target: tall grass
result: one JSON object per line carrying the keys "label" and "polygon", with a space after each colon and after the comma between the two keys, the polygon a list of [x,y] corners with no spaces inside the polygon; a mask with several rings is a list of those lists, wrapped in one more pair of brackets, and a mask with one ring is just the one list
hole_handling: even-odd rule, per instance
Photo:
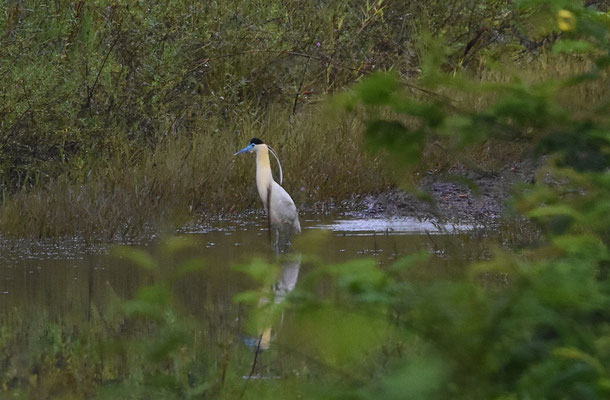
{"label": "tall grass", "polygon": [[[426,146],[417,175],[404,175],[376,156],[364,151],[362,132],[364,128],[363,117],[338,111],[332,104],[311,103],[295,115],[290,108],[281,105],[269,106],[265,112],[255,112],[245,106],[234,108],[236,115],[227,119],[219,117],[197,118],[190,121],[188,133],[166,135],[156,146],[137,146],[119,139],[110,139],[106,145],[108,155],[104,157],[88,154],[71,161],[69,170],[51,179],[26,186],[13,193],[5,191],[0,210],[0,229],[9,236],[55,237],[76,234],[115,237],[141,234],[146,228],[174,229],[193,219],[204,218],[210,213],[231,213],[259,206],[254,184],[255,161],[247,156],[233,157],[233,153],[244,146],[251,137],[260,137],[278,151],[284,170],[286,188],[301,208],[312,207],[321,202],[344,200],[355,194],[379,192],[406,183],[416,184],[420,176],[447,172],[457,166],[484,173],[496,173],[532,155],[533,148],[528,140],[490,140],[470,146],[466,151],[457,152],[448,150],[453,145],[451,137],[438,137]],[[550,64],[563,66],[553,68],[553,75],[562,76],[584,68],[587,64],[574,59],[546,55],[528,63],[518,76],[528,85],[545,78]],[[591,102],[602,103],[608,94],[598,85],[582,85],[565,94],[565,102],[576,110]],[[439,93],[450,98],[463,109],[481,110],[494,99],[478,93],[451,92],[446,90]],[[501,72],[486,70],[481,73],[481,84],[490,84],[516,78],[513,72]],[[430,95],[419,93],[420,98]]]}
{"label": "tall grass", "polygon": [[[450,54],[443,68],[479,75],[481,82],[499,82],[520,77],[526,83],[583,69],[584,60],[549,54],[542,45],[530,50],[528,43],[542,43],[549,38],[519,23],[523,16],[508,7],[508,2],[454,2],[450,10],[443,3],[395,2],[281,2],[267,0],[255,3],[239,1],[193,3],[188,1],[124,4],[97,1],[68,5],[57,2],[28,8],[21,2],[2,2],[0,57],[8,62],[0,64],[0,179],[3,196],[0,206],[0,230],[7,235],[55,236],[75,234],[111,236],[141,232],[146,227],[175,227],[206,212],[228,212],[257,206],[251,160],[230,156],[252,137],[260,137],[278,150],[286,173],[286,187],[300,207],[346,198],[355,193],[376,192],[406,181],[416,182],[417,177],[398,173],[395,168],[380,168],[380,160],[363,152],[361,133],[364,125],[360,116],[336,115],[319,104],[327,95],[341,90],[375,70],[396,70],[412,86],[420,74],[422,56],[432,51],[422,44],[423,32],[446,37]],[[447,152],[447,137],[427,146],[420,174],[450,170],[455,165],[494,171],[529,152],[527,143],[488,142],[458,154]],[[433,101],[438,95],[452,97],[453,103],[478,110],[490,100],[480,93],[462,94],[441,89],[437,94],[414,92]],[[582,86],[579,92],[565,95],[577,107],[599,100],[605,91],[598,85]]]}
{"label": "tall grass", "polygon": [[391,183],[391,173],[382,171],[379,160],[361,151],[360,122],[348,117],[325,117],[313,108],[293,118],[288,110],[271,111],[262,121],[244,117],[237,123],[223,126],[200,120],[189,137],[168,138],[154,148],[133,149],[125,146],[117,148],[109,160],[95,161],[86,169],[73,171],[46,182],[5,197],[0,210],[0,227],[5,234],[53,237],[78,233],[85,235],[103,234],[108,236],[140,234],[145,227],[177,228],[198,215],[202,218],[206,213],[235,212],[259,206],[254,184],[255,160],[249,156],[233,157],[233,153],[243,147],[251,137],[261,137],[278,151],[284,171],[285,186],[300,207],[310,206],[319,201],[349,197],[353,193],[365,193],[385,190]]}

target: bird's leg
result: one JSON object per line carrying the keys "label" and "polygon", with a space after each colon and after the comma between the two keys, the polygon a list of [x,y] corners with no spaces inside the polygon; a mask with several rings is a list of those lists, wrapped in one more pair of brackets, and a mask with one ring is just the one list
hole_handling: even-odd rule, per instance
{"label": "bird's leg", "polygon": [[271,194],[271,184],[269,184],[267,188],[267,196],[266,203],[268,222],[269,236],[270,241],[271,239],[271,210],[270,206]]}
{"label": "bird's leg", "polygon": [[284,253],[290,250],[291,244],[290,240],[291,238],[291,231],[289,227],[283,226],[277,230],[276,243],[276,251],[279,253]]}
{"label": "bird's leg", "polygon": [[276,229],[275,232],[276,233],[275,238],[275,242],[273,247],[276,253],[280,253],[280,245],[279,241],[280,237],[280,229]]}

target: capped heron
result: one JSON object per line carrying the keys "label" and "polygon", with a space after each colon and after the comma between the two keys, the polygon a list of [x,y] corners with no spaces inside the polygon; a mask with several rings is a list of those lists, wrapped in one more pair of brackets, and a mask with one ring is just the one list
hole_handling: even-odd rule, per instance
{"label": "capped heron", "polygon": [[[245,152],[252,153],[256,153],[256,182],[259,195],[268,214],[270,223],[272,228],[277,230],[279,236],[280,232],[289,234],[300,233],[301,229],[297,210],[293,200],[281,185],[283,177],[281,165],[278,157],[274,150],[258,138],[252,138],[248,146],[233,155],[238,155]],[[273,154],[277,161],[279,166],[280,184],[274,181],[272,174],[270,165],[269,152]]]}

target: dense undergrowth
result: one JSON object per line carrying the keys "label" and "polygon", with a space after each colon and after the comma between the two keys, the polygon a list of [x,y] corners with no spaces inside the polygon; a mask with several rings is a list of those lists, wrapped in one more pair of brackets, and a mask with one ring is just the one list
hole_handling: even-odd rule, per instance
{"label": "dense undergrowth", "polygon": [[[427,34],[448,42],[444,71],[465,71],[487,82],[503,82],[519,75],[529,82],[583,70],[587,62],[579,57],[556,56],[548,50],[558,34],[531,22],[530,12],[511,8],[508,1],[456,1],[451,4],[390,1],[288,2],[267,1],[177,2],[32,2],[8,1],[1,4],[0,67],[0,182],[3,194],[0,214],[2,233],[15,236],[114,235],[139,233],[145,227],[177,227],[204,211],[213,212],[241,209],[256,205],[251,160],[233,160],[232,153],[253,137],[261,137],[278,150],[286,172],[286,186],[299,206],[346,198],[355,193],[378,192],[405,181],[378,159],[362,152],[362,115],[330,112],[320,102],[324,95],[341,89],[376,70],[395,70],[418,98],[451,97],[457,103],[484,107],[491,99],[479,95],[417,89],[414,79],[420,76]],[[471,168],[498,170],[506,160],[529,155],[527,143],[490,142],[459,155],[443,152],[444,144],[429,145],[422,171],[443,171],[460,162]],[[595,101],[604,93],[593,85],[565,98],[577,106]],[[502,63],[506,69],[489,68]]]}

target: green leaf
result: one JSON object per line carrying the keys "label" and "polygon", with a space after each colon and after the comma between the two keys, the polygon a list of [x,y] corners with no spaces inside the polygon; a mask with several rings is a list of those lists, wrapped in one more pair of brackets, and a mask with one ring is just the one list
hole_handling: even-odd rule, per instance
{"label": "green leaf", "polygon": [[396,369],[385,375],[380,383],[374,386],[374,391],[366,395],[367,398],[381,398],[390,400],[394,399],[398,400],[403,399],[418,399],[425,400],[438,398],[437,395],[443,392],[446,384],[446,380],[449,375],[449,367],[448,363],[438,357],[433,355],[428,352],[425,357],[416,357],[409,360],[401,368]]}
{"label": "green leaf", "polygon": [[266,282],[270,283],[274,281],[274,280],[277,275],[277,267],[273,264],[268,263],[261,259],[255,259],[248,264],[242,265],[238,265],[234,266],[235,270],[242,272],[248,275],[255,280],[262,283]]}
{"label": "green leaf", "polygon": [[553,46],[552,50],[554,54],[565,53],[572,53],[585,54],[595,50],[595,46],[592,43],[580,40],[563,39],[556,42]]}
{"label": "green leaf", "polygon": [[564,358],[581,361],[591,366],[601,375],[605,374],[606,370],[603,365],[599,360],[584,352],[576,348],[570,347],[561,347],[553,350],[553,355]]}
{"label": "green leaf", "polygon": [[380,268],[374,259],[365,259],[361,260],[356,260],[333,266],[328,267],[326,271],[337,278],[339,286],[351,292],[361,292],[368,289],[381,287],[387,280],[387,276]]}
{"label": "green leaf", "polygon": [[394,272],[399,272],[403,270],[406,270],[421,267],[422,265],[430,260],[431,256],[428,252],[424,251],[421,251],[402,257],[392,264],[390,270]]}
{"label": "green leaf", "polygon": [[554,245],[571,257],[580,260],[600,260],[608,257],[608,250],[600,238],[594,235],[563,235],[553,239]]}
{"label": "green leaf", "polygon": [[172,237],[163,241],[160,247],[164,254],[174,254],[181,251],[195,247],[196,243],[195,239],[191,236],[175,236],[177,237]]}
{"label": "green leaf", "polygon": [[180,330],[170,329],[161,334],[151,345],[151,347],[148,353],[149,358],[154,362],[158,362],[163,360],[170,356],[170,354],[188,343],[189,337],[188,333]]}
{"label": "green leaf", "polygon": [[164,318],[163,309],[159,308],[158,305],[149,302],[138,300],[128,300],[122,303],[122,308],[125,313],[130,316],[139,316],[149,318],[156,321],[161,322]]}
{"label": "green leaf", "polygon": [[151,254],[143,250],[131,247],[121,246],[112,249],[111,254],[116,257],[128,260],[135,265],[144,269],[149,270],[158,270],[159,266]]}
{"label": "green leaf", "polygon": [[249,290],[247,291],[243,291],[239,293],[233,297],[233,302],[238,303],[243,303],[247,304],[256,305],[259,303],[262,296],[262,292],[255,290]]}
{"label": "green leaf", "polygon": [[391,97],[398,87],[398,81],[394,75],[386,73],[375,73],[356,86],[355,92],[365,105],[385,105],[389,104]]}
{"label": "green leaf", "polygon": [[534,209],[527,213],[528,216],[532,218],[538,218],[558,216],[569,216],[575,218],[579,218],[579,213],[571,207],[565,204],[558,204],[556,205],[552,205],[542,206]]}
{"label": "green leaf", "polygon": [[409,130],[401,122],[393,121],[373,120],[368,123],[365,134],[367,145],[376,150],[385,149],[402,161],[408,164],[415,164],[420,160],[423,150],[423,144],[424,136],[423,132],[414,132]]}
{"label": "green leaf", "polygon": [[180,278],[202,270],[205,268],[205,261],[198,257],[194,257],[182,263],[178,269],[174,274],[174,279]]}
{"label": "green leaf", "polygon": [[300,351],[321,360],[330,365],[340,368],[351,367],[357,372],[366,360],[366,355],[381,343],[391,329],[387,321],[373,314],[369,315],[361,310],[344,310],[329,306],[306,308],[296,316],[295,324],[289,327],[285,337],[299,344]]}

